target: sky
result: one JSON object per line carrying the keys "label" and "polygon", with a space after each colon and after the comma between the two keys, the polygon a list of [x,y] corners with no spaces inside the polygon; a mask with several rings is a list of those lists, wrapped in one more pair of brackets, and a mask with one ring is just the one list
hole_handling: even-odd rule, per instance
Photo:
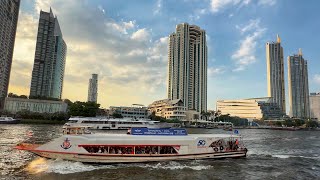
{"label": "sky", "polygon": [[174,32],[177,24],[185,22],[196,25],[206,30],[208,51],[208,109],[215,109],[216,100],[262,97],[267,97],[266,58],[265,46],[266,42],[276,41],[276,35],[279,34],[284,51],[285,69],[286,99],[288,103],[287,56],[299,53],[297,49],[302,48],[303,56],[308,62],[310,92],[318,92],[320,88],[320,56],[319,45],[320,13],[318,9],[320,1],[316,0],[183,0],[176,1],[164,0],[22,0],[21,4],[15,44],[9,91],[21,95],[29,95],[29,91],[34,58],[38,22],[40,10],[49,11],[51,7],[59,22],[65,41],[68,47],[62,98],[73,100],[87,101],[88,83],[92,73],[97,73],[99,77],[98,92],[98,103],[105,108],[112,106],[129,106],[133,104],[143,104],[147,106],[156,100],[167,98],[167,58],[168,37],[170,33]]}

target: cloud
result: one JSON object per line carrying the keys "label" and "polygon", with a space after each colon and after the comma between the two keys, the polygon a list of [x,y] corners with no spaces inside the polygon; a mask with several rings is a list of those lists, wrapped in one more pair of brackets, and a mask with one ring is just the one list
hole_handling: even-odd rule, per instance
{"label": "cloud", "polygon": [[150,34],[146,28],[141,28],[143,29],[138,29],[136,32],[132,33],[131,38],[131,39],[139,41],[146,41],[150,40]]}
{"label": "cloud", "polygon": [[248,0],[211,0],[210,3],[210,11],[213,13],[217,13],[226,9],[236,6],[241,7],[246,6],[252,3],[255,3],[259,5],[266,5],[270,6],[275,5],[275,0],[254,0],[256,1]]}
{"label": "cloud", "polygon": [[[38,8],[49,12],[49,7],[51,6],[55,15],[57,15],[64,39],[68,46],[63,93],[63,98],[68,98],[72,100],[80,100],[85,101],[87,97],[88,80],[93,72],[99,74],[99,94],[98,101],[102,106],[107,107],[111,105],[129,105],[133,103],[141,103],[147,105],[156,99],[165,98],[166,88],[167,62],[167,37],[160,37],[152,41],[151,30],[145,27],[138,28],[139,26],[135,20],[128,20],[124,21],[114,19],[109,16],[107,11],[103,14],[98,6],[88,6],[86,1],[64,0],[44,1],[35,1],[35,10],[31,12],[20,11],[24,15],[19,17],[17,36],[14,54],[14,59],[19,59],[19,61],[13,61],[12,76],[10,83],[10,92],[17,92],[28,95],[34,57],[39,13]],[[23,64],[27,63],[26,68],[22,68],[17,64]],[[19,79],[22,73],[27,79]],[[74,89],[77,89],[77,93],[74,93]]]}
{"label": "cloud", "polygon": [[320,85],[320,74],[316,74],[313,76],[313,80],[315,83]]}
{"label": "cloud", "polygon": [[105,9],[100,5],[99,4],[98,8],[104,15],[105,13]]}
{"label": "cloud", "polygon": [[209,77],[211,76],[220,75],[218,74],[223,74],[225,71],[225,67],[223,66],[219,66],[221,67],[209,67],[207,71]]}
{"label": "cloud", "polygon": [[238,26],[236,26],[239,30],[241,34],[247,33],[246,34],[244,38],[240,40],[240,45],[239,49],[235,51],[235,53],[231,56],[235,61],[237,67],[232,71],[241,71],[245,69],[245,67],[256,62],[256,58],[255,53],[258,39],[261,37],[266,30],[266,28],[261,28],[260,25],[260,21],[261,20],[258,19],[254,20],[250,20],[248,24],[242,27]]}
{"label": "cloud", "polygon": [[157,0],[156,5],[154,6],[156,6],[154,11],[153,14],[156,15],[160,14],[161,13],[162,5],[162,0]]}
{"label": "cloud", "polygon": [[258,3],[258,4],[262,5],[266,5],[271,6],[276,4],[276,0],[259,0]]}
{"label": "cloud", "polygon": [[258,29],[260,28],[259,23],[260,25],[260,19],[256,19],[254,20],[250,20],[248,24],[242,27],[241,27],[237,25],[236,24],[236,28],[240,30],[241,33],[243,33],[253,30]]}

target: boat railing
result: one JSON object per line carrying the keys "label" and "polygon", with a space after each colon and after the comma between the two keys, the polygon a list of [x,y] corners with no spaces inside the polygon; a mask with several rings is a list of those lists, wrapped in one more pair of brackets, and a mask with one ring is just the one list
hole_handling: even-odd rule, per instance
{"label": "boat railing", "polygon": [[89,130],[90,126],[67,126],[69,125],[63,127],[63,134],[78,135],[88,134],[92,134],[93,133]]}

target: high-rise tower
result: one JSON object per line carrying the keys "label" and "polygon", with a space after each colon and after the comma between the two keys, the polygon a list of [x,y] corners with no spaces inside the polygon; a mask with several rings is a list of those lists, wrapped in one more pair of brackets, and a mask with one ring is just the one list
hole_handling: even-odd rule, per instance
{"label": "high-rise tower", "polygon": [[20,0],[1,0],[0,3],[0,110],[3,106],[4,98],[7,96],[10,76],[14,46],[17,26],[19,11],[20,4]]}
{"label": "high-rise tower", "polygon": [[199,112],[207,111],[207,53],[206,36],[206,32],[199,27],[195,25],[190,25],[187,23],[183,23],[176,26],[176,32],[171,34],[169,37],[168,68],[168,99],[181,99],[183,102],[185,107],[189,110],[193,109]]}
{"label": "high-rise tower", "polygon": [[266,47],[267,70],[268,96],[271,97],[271,101],[279,106],[280,110],[286,115],[285,91],[284,78],[284,66],[283,53],[283,49],[281,45],[281,40],[279,36],[277,34],[277,42],[267,42]]}
{"label": "high-rise tower", "polygon": [[302,53],[301,49],[299,49],[299,53],[297,55],[295,54],[291,56],[288,56],[288,79],[289,97],[289,101],[290,111],[289,113],[290,117],[303,118],[309,118],[310,116],[309,90],[308,83],[308,75],[307,60],[306,60],[302,57]]}
{"label": "high-rise tower", "polygon": [[58,21],[57,17],[54,16],[50,8],[50,13],[42,11],[40,11],[40,15],[39,22],[35,55],[34,64],[32,74],[31,86],[30,91],[30,97],[38,97],[36,96],[55,98],[61,99],[62,94],[65,65],[67,46],[63,39],[61,30]]}
{"label": "high-rise tower", "polygon": [[97,104],[97,98],[98,82],[98,75],[96,74],[92,74],[92,78],[89,79],[88,95],[88,102],[96,102]]}

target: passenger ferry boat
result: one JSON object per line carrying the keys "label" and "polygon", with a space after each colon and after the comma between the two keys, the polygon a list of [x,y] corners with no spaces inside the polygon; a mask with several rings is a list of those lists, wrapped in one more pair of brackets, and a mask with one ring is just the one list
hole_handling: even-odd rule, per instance
{"label": "passenger ferry boat", "polygon": [[24,150],[29,151],[43,157],[55,159],[60,159],[90,163],[132,163],[151,162],[177,160],[212,159],[227,158],[237,158],[246,156],[247,150],[243,144],[239,135],[225,134],[187,134],[186,129],[159,129],[137,128],[132,128],[130,134],[93,134],[88,131],[87,127],[65,127],[62,136],[48,143],[42,145],[19,143],[15,148],[19,150]]}
{"label": "passenger ferry boat", "polygon": [[15,119],[11,117],[1,116],[0,119],[0,124],[16,124],[20,122],[20,120]]}
{"label": "passenger ferry boat", "polygon": [[129,129],[135,127],[156,128],[168,128],[172,127],[172,125],[168,123],[164,123],[159,121],[154,121],[147,119],[142,119],[122,118],[115,118],[117,119],[107,118],[87,117],[71,117],[67,123],[66,122],[65,126],[90,126],[91,129],[110,130],[114,130]]}

